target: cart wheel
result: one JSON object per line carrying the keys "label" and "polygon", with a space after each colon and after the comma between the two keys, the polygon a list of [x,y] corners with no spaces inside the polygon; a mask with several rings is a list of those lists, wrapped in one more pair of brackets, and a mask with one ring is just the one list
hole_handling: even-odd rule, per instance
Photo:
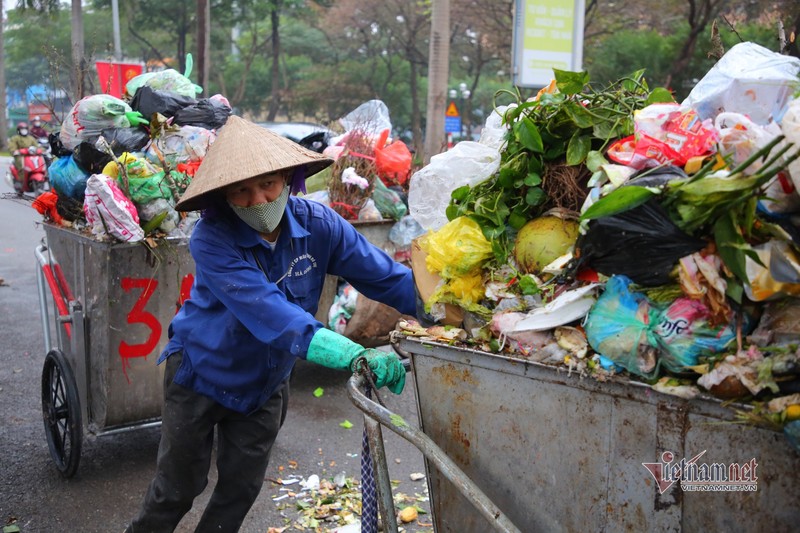
{"label": "cart wheel", "polygon": [[82,422],[76,381],[64,354],[58,350],[53,350],[46,355],[42,375],[42,404],[44,424],[50,453],[61,475],[66,478],[72,477],[77,470],[80,458],[82,435]]}

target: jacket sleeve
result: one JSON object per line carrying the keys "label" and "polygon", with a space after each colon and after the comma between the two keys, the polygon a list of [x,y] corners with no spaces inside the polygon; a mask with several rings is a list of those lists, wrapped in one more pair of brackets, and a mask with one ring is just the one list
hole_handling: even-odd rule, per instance
{"label": "jacket sleeve", "polygon": [[397,263],[381,249],[372,244],[349,223],[334,213],[331,235],[331,261],[328,273],[343,277],[359,292],[372,299],[393,307],[401,313],[411,315],[416,315],[416,295],[412,272],[409,268]]}

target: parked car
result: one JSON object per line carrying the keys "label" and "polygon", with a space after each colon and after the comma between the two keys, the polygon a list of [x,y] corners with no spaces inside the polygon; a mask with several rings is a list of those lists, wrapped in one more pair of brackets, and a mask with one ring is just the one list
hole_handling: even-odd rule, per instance
{"label": "parked car", "polygon": [[302,122],[289,122],[285,123],[275,122],[263,122],[257,124],[263,127],[281,135],[313,151],[320,153],[328,146],[330,138],[334,136],[334,132],[324,126],[318,124]]}

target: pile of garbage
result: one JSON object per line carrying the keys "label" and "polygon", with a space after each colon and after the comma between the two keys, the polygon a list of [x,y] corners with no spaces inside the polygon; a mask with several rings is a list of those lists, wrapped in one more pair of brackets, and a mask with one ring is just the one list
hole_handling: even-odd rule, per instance
{"label": "pile of garbage", "polygon": [[800,157],[800,59],[775,53],[752,43],[740,43],[727,52],[680,104],[664,88],[649,88],[642,71],[600,89],[590,84],[587,73],[555,71],[555,80],[535,97],[498,108],[488,119],[479,142],[461,142],[410,178],[409,211],[427,232],[413,243],[412,265],[427,315],[421,322],[400,324],[406,334],[558,366],[603,380],[618,374],[649,383],[657,390],[689,398],[704,394],[751,403],[741,416],[784,430],[800,450]]}
{"label": "pile of garbage", "polygon": [[231,107],[225,96],[196,99],[202,89],[190,81],[191,61],[184,75],[172,69],[138,75],[127,83],[123,100],[107,94],[97,94],[85,97],[74,105],[62,124],[60,132],[51,136],[51,149],[56,158],[49,168],[49,176],[53,191],[43,194],[34,203],[35,208],[53,222],[88,231],[98,239],[137,242],[154,233],[174,237],[186,237],[198,219],[198,213],[180,214],[173,208],[202,161],[218,130],[231,114]]}
{"label": "pile of garbage", "polygon": [[387,106],[381,100],[369,100],[338,120],[345,133],[329,139],[329,144],[321,153],[334,160],[325,189],[308,195],[310,199],[326,204],[348,221],[372,222],[384,220],[399,220],[407,215],[407,206],[404,197],[412,162],[412,154],[404,142],[398,139],[389,141],[392,126]]}

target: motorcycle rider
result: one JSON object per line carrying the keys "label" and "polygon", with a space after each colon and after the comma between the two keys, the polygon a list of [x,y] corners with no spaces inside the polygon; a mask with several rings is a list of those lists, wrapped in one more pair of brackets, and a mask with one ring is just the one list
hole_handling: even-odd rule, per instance
{"label": "motorcycle rider", "polygon": [[24,165],[24,155],[22,151],[30,147],[38,147],[38,143],[37,138],[30,134],[27,124],[24,121],[17,124],[17,134],[11,137],[9,141],[9,150],[14,157],[14,165],[19,172],[22,172]]}
{"label": "motorcycle rider", "polygon": [[30,133],[37,139],[43,138],[47,139],[50,133],[42,126],[42,122],[40,116],[33,116],[32,125],[30,129]]}

